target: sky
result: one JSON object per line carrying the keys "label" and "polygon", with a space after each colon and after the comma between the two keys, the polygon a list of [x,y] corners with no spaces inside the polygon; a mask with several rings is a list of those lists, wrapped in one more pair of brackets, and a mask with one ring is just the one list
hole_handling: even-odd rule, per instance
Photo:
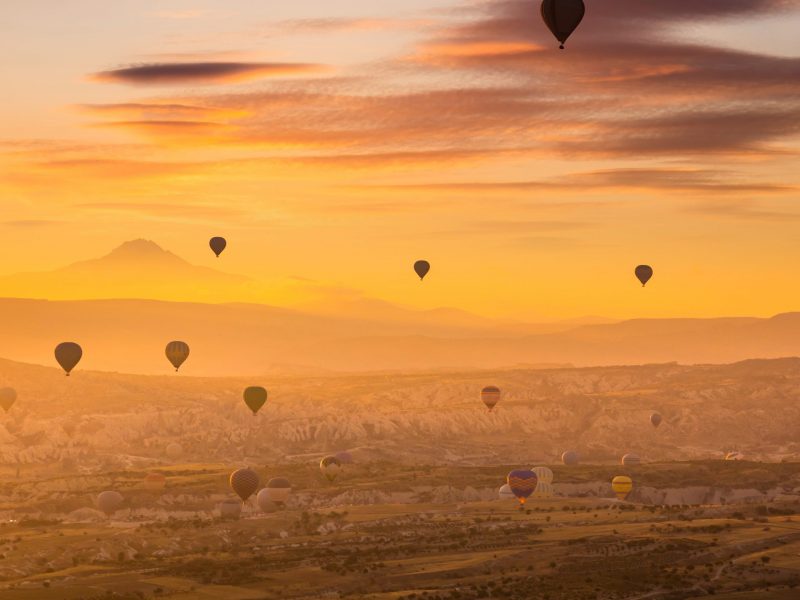
{"label": "sky", "polygon": [[[792,276],[800,254],[800,168],[800,4],[786,0],[588,0],[585,19],[561,52],[538,16],[538,0],[398,0],[186,1],[4,0],[0,5],[0,206],[0,233],[5,243],[0,274],[47,270],[105,254],[126,240],[146,237],[193,263],[246,275],[262,283],[257,301],[288,305],[307,300],[309,288],[324,302],[327,294],[371,297],[420,309],[449,305],[484,315],[536,321],[598,315],[614,318],[772,314],[800,308],[800,279]],[[643,291],[632,274],[637,263],[652,264],[656,275]],[[213,235],[226,236],[230,246],[218,262],[206,245]],[[423,285],[413,275],[413,261],[424,258],[433,266]]]}

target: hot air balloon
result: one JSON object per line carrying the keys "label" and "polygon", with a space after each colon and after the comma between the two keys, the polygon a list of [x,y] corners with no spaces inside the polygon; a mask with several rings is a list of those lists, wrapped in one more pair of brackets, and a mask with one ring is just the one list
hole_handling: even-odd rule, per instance
{"label": "hot air balloon", "polygon": [[641,465],[641,459],[638,454],[632,453],[628,453],[623,456],[621,460],[621,464],[628,467]]}
{"label": "hot air balloon", "polygon": [[172,341],[167,344],[165,351],[166,356],[177,372],[182,364],[185,362],[189,355],[190,351],[189,347],[185,342],[179,341]]}
{"label": "hot air balloon", "polygon": [[220,255],[223,252],[227,245],[225,238],[221,237],[212,237],[209,242],[209,246],[215,254],[218,259]]}
{"label": "hot air balloon", "polygon": [[498,491],[498,495],[500,500],[509,500],[516,499],[516,497],[512,491],[509,484],[505,483]]}
{"label": "hot air balloon", "polygon": [[519,501],[521,505],[525,503],[526,499],[535,491],[537,483],[537,476],[533,471],[527,470],[514,470],[509,473],[507,477],[507,482],[513,494]]}
{"label": "hot air balloon", "polygon": [[256,386],[246,387],[243,393],[243,397],[246,404],[253,413],[254,417],[265,403],[268,395],[266,388]]}
{"label": "hot air balloon", "polygon": [[613,478],[612,483],[612,489],[619,500],[625,500],[633,488],[633,482],[630,477],[621,475]]}
{"label": "hot air balloon", "polygon": [[265,489],[261,491],[266,491],[269,498],[272,502],[282,504],[288,501],[291,491],[291,485],[288,479],[280,477],[269,479]]}
{"label": "hot air balloon", "polygon": [[340,460],[334,456],[325,456],[320,462],[320,469],[323,475],[327,478],[329,482],[333,482],[336,478],[342,468],[342,464]]}
{"label": "hot air balloon", "polygon": [[221,517],[224,519],[237,519],[240,517],[242,509],[242,503],[233,499],[226,499],[220,503],[219,508]]}
{"label": "hot air balloon", "polygon": [[17,393],[15,389],[10,387],[4,387],[0,389],[0,405],[4,410],[4,411],[8,412],[15,402],[17,397]]}
{"label": "hot air balloon", "polygon": [[164,474],[158,473],[150,473],[145,476],[144,481],[144,487],[149,490],[157,491],[165,489],[166,484],[166,478]]}
{"label": "hot air balloon", "polygon": [[71,342],[62,342],[55,349],[55,357],[58,363],[68,376],[82,358],[82,349],[77,343]]}
{"label": "hot air balloon", "polygon": [[661,414],[655,412],[651,414],[650,419],[651,424],[656,428],[658,428],[662,422],[663,419]]}
{"label": "hot air balloon", "polygon": [[243,468],[235,471],[231,474],[229,482],[231,487],[244,503],[258,489],[259,483],[259,478],[256,472],[249,468]]}
{"label": "hot air balloon", "polygon": [[273,513],[278,511],[279,507],[277,503],[271,499],[270,489],[264,487],[257,495],[256,500],[259,507],[264,513]]}
{"label": "hot air balloon", "polygon": [[123,496],[119,493],[115,491],[104,491],[98,495],[96,501],[98,508],[108,516],[110,517],[123,503]]}
{"label": "hot air balloon", "polygon": [[582,0],[543,0],[541,7],[541,15],[544,22],[548,28],[560,43],[560,49],[564,50],[564,44],[568,38],[578,26],[583,18],[585,13],[585,7]]}
{"label": "hot air balloon", "polygon": [[645,287],[648,282],[653,276],[653,269],[648,265],[640,265],[635,268],[635,274],[638,280],[642,283],[642,287]]}
{"label": "hot air balloon", "polygon": [[538,466],[531,469],[537,476],[537,480],[541,483],[545,483],[549,484],[553,482],[554,475],[551,469],[545,466]]}
{"label": "hot air balloon", "polygon": [[552,484],[548,482],[539,481],[533,494],[533,498],[541,498],[543,499],[552,498],[554,494]]}
{"label": "hot air balloon", "polygon": [[501,391],[498,387],[494,386],[487,386],[482,389],[481,394],[481,398],[483,402],[487,407],[490,413],[499,401],[501,397]]}
{"label": "hot air balloon", "polygon": [[570,450],[563,453],[561,458],[563,465],[573,466],[579,464],[579,456],[577,452]]}
{"label": "hot air balloon", "polygon": [[424,278],[430,270],[430,262],[423,260],[417,260],[414,265],[414,270],[421,280],[425,279]]}
{"label": "hot air balloon", "polygon": [[177,459],[183,455],[183,449],[181,445],[175,442],[168,444],[165,450],[165,453],[168,458],[173,460]]}
{"label": "hot air balloon", "polygon": [[354,462],[353,456],[347,451],[343,451],[335,454],[335,457],[344,465],[353,464]]}

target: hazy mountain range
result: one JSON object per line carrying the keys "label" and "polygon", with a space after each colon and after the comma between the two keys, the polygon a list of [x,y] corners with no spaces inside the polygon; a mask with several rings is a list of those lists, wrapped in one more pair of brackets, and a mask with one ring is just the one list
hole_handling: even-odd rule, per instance
{"label": "hazy mountain range", "polygon": [[[162,351],[169,340],[185,340],[193,351],[183,370],[194,375],[242,375],[279,372],[356,371],[465,368],[497,368],[522,365],[572,364],[580,366],[661,362],[706,363],[798,355],[800,333],[800,314],[784,314],[771,318],[653,319],[592,323],[570,322],[535,324],[489,319],[451,308],[423,311],[411,310],[367,298],[340,303],[325,310],[311,307],[300,310],[245,303],[214,304],[135,299],[139,289],[200,291],[221,286],[247,285],[247,278],[192,265],[150,241],[138,240],[124,244],[101,259],[82,262],[51,272],[0,277],[0,328],[3,342],[0,357],[42,364],[53,364],[52,348],[63,340],[77,341],[85,348],[81,369],[164,374],[171,371]],[[7,296],[36,296],[35,290],[57,289],[84,290],[133,299],[45,301]]]}

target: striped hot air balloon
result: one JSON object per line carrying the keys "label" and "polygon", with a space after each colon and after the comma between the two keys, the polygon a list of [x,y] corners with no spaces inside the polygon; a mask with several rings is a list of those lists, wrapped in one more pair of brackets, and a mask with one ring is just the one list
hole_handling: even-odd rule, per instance
{"label": "striped hot air balloon", "polygon": [[256,472],[249,468],[242,468],[233,472],[230,476],[229,483],[234,492],[241,498],[243,503],[258,489],[260,481]]}
{"label": "striped hot air balloon", "polygon": [[551,469],[545,466],[538,466],[531,469],[537,476],[538,481],[541,483],[545,483],[549,484],[553,482],[554,475]]}
{"label": "striped hot air balloon", "polygon": [[541,481],[539,481],[534,492],[533,497],[543,499],[552,498],[554,494],[553,489],[552,483]]}
{"label": "striped hot air balloon", "polygon": [[637,466],[641,464],[641,459],[638,454],[632,453],[628,453],[623,456],[621,460],[621,464],[626,467]]}
{"label": "striped hot air balloon", "polygon": [[177,372],[182,364],[185,362],[189,355],[190,351],[188,344],[181,341],[172,341],[167,344],[165,351],[166,356]]}
{"label": "striped hot air balloon", "polygon": [[527,498],[531,496],[536,489],[537,481],[537,476],[533,471],[527,470],[514,470],[509,473],[507,477],[507,482],[514,496],[519,500],[520,504],[524,504]]}
{"label": "striped hot air balloon", "polygon": [[613,478],[612,483],[612,489],[619,500],[625,500],[632,490],[633,486],[633,482],[631,478],[627,476],[621,475]]}
{"label": "striped hot air balloon", "polygon": [[487,386],[482,389],[481,394],[481,399],[488,409],[490,413],[500,400],[501,398],[501,391],[498,387],[494,386]]}

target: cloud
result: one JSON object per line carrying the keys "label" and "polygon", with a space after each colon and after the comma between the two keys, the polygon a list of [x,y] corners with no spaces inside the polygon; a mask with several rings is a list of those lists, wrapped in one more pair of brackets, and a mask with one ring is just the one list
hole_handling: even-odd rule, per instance
{"label": "cloud", "polygon": [[243,210],[232,208],[228,206],[215,206],[192,204],[159,204],[132,202],[94,202],[76,204],[74,207],[104,212],[117,212],[138,214],[158,218],[172,218],[209,220],[225,218],[238,217],[246,214]]}
{"label": "cloud", "polygon": [[421,19],[379,19],[357,18],[330,18],[326,19],[299,19],[283,21],[276,25],[275,29],[284,32],[289,31],[295,33],[324,33],[372,31],[408,30],[407,29],[417,30],[431,25],[434,21]]}
{"label": "cloud", "polygon": [[265,63],[243,62],[182,62],[178,63],[157,63],[137,65],[96,73],[91,77],[99,82],[122,83],[141,85],[156,84],[165,85],[192,83],[231,83],[273,77],[280,77],[320,72],[326,69],[323,65],[302,63]]}
{"label": "cloud", "polygon": [[214,107],[173,103],[160,103],[133,102],[129,103],[93,104],[83,104],[76,107],[80,111],[100,117],[128,117],[146,119],[163,118],[176,119],[195,119],[203,117],[232,118],[242,117],[247,114],[243,111],[235,111]]}
{"label": "cloud", "polygon": [[0,222],[3,226],[15,228],[21,228],[25,229],[30,228],[36,228],[61,224],[61,221],[52,220],[30,219],[22,219],[20,220],[9,220]]}

